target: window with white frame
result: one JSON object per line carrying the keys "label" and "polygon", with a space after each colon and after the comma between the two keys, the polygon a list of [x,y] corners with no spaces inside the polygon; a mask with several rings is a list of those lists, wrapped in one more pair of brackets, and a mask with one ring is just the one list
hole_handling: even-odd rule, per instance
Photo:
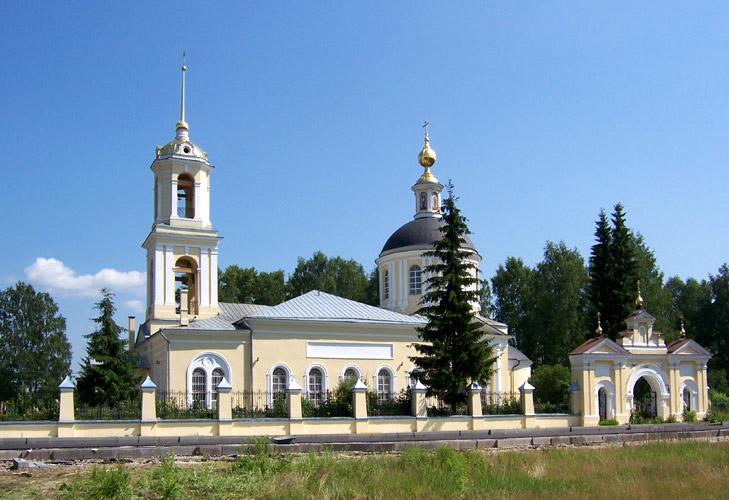
{"label": "window with white frame", "polygon": [[205,404],[206,398],[206,376],[205,371],[201,368],[196,368],[192,374],[192,385],[191,389],[192,397],[192,401],[195,406],[199,406]]}
{"label": "window with white frame", "polygon": [[228,363],[218,354],[209,352],[200,354],[194,358],[192,362],[188,365],[187,377],[187,382],[188,404],[209,408],[214,408],[217,401],[217,387],[224,378],[230,382],[230,371]]}
{"label": "window with white frame", "polygon": [[387,368],[383,368],[378,371],[377,378],[377,393],[378,399],[382,402],[387,401],[392,399],[392,374]]}
{"label": "window with white frame", "polygon": [[219,368],[215,368],[212,373],[211,382],[211,398],[212,406],[217,408],[218,394],[217,387],[222,381],[224,377],[223,371]]}
{"label": "window with white frame", "polygon": [[420,294],[422,293],[422,275],[420,266],[414,265],[410,267],[409,275],[410,283],[409,292],[411,295]]}
{"label": "window with white frame", "polygon": [[324,388],[324,379],[322,371],[318,368],[313,368],[309,371],[307,385],[308,399],[316,405],[318,405],[324,400],[324,396],[323,392]]}
{"label": "window with white frame", "polygon": [[343,380],[349,382],[356,382],[359,378],[359,374],[355,368],[351,367],[346,369],[343,376]]}
{"label": "window with white frame", "polygon": [[384,299],[389,299],[389,271],[385,269],[383,277],[384,285],[383,289],[384,293]]}
{"label": "window with white frame", "polygon": [[281,367],[278,367],[273,370],[271,377],[271,391],[274,393],[278,393],[285,392],[287,385],[288,375],[285,369]]}
{"label": "window with white frame", "polygon": [[691,405],[691,392],[689,388],[685,387],[683,391],[683,402],[685,410],[688,411],[692,410]]}

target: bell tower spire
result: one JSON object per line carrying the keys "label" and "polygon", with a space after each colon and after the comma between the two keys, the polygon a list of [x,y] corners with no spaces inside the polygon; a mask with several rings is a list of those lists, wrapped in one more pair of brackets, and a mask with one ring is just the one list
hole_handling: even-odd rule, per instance
{"label": "bell tower spire", "polygon": [[176,135],[179,139],[182,135],[187,138],[189,131],[189,127],[185,120],[185,76],[186,72],[185,57],[185,52],[183,49],[183,54],[181,70],[181,95],[180,118],[176,125]]}
{"label": "bell tower spire", "polygon": [[180,118],[175,127],[175,138],[163,146],[156,147],[156,157],[150,168],[154,175],[154,216],[151,231],[142,245],[147,252],[147,286],[146,333],[153,334],[161,328],[176,325],[185,325],[190,320],[209,318],[218,315],[217,278],[219,237],[210,220],[210,177],[214,167],[208,161],[207,154],[189,139],[189,127],[186,121],[186,75],[185,52],[183,52],[180,111]]}

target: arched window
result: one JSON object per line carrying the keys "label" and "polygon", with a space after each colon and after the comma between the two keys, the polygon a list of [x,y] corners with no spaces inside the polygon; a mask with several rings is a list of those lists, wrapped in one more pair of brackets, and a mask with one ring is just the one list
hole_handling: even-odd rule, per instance
{"label": "arched window", "polygon": [[412,295],[421,294],[422,292],[422,282],[421,269],[419,265],[414,265],[410,267],[409,278],[410,276],[410,289],[409,293]]}
{"label": "arched window", "polygon": [[186,173],[178,175],[177,184],[177,213],[178,217],[187,218],[191,219],[195,217],[194,206],[194,180],[192,176]]}
{"label": "arched window", "polygon": [[384,299],[389,299],[389,271],[385,269],[383,277],[384,287]]}
{"label": "arched window", "polygon": [[377,378],[377,396],[380,401],[388,401],[392,399],[392,394],[393,390],[392,383],[392,373],[387,369],[383,368],[378,371]]}
{"label": "arched window", "polygon": [[308,399],[318,406],[324,399],[323,388],[323,376],[322,371],[318,368],[313,368],[309,371],[307,385]]}
{"label": "arched window", "polygon": [[188,366],[187,371],[187,394],[188,404],[209,408],[214,408],[217,401],[217,387],[224,378],[230,382],[230,367],[223,357],[215,353],[207,352],[197,355]]}
{"label": "arched window", "polygon": [[433,193],[432,196],[432,209],[433,211],[437,211],[439,207],[438,206],[438,197],[437,193]]}
{"label": "arched window", "polygon": [[285,370],[281,367],[277,367],[273,372],[271,378],[271,389],[273,393],[285,392],[287,387],[288,375]]}
{"label": "arched window", "polygon": [[420,210],[426,210],[427,206],[426,192],[421,192],[420,195]]}
{"label": "arched window", "polygon": [[223,379],[224,375],[223,371],[219,368],[215,368],[212,373],[211,382],[211,398],[212,406],[215,407],[217,406],[218,396],[217,387]]}
{"label": "arched window", "polygon": [[193,405],[197,407],[206,405],[206,376],[205,371],[201,368],[196,368],[192,374],[192,385],[191,389]]}
{"label": "arched window", "polygon": [[357,371],[353,368],[351,367],[346,369],[343,376],[343,380],[349,382],[355,382],[359,379],[359,375]]}

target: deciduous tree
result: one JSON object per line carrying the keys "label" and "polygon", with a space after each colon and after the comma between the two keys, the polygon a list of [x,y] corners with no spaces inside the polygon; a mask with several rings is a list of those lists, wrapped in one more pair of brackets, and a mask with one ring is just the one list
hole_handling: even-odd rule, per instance
{"label": "deciduous tree", "polygon": [[70,374],[71,348],[65,334],[65,318],[59,314],[58,307],[50,296],[44,292],[36,292],[31,285],[19,281],[14,287],[10,287],[0,292],[0,364],[3,368],[0,373],[3,397],[7,398],[20,391],[33,395],[41,391],[55,391],[59,383]]}
{"label": "deciduous tree", "polygon": [[297,265],[294,271],[290,276],[286,285],[287,298],[292,298],[314,290],[318,290],[349,299],[373,305],[379,305],[377,297],[373,296],[371,281],[366,274],[363,267],[353,259],[346,260],[339,256],[329,258],[320,251],[316,251],[310,259],[299,257]]}
{"label": "deciduous tree", "polygon": [[224,302],[261,304],[262,305],[277,305],[286,299],[284,272],[280,270],[269,272],[259,272],[254,267],[246,268],[241,268],[236,265],[230,265],[225,270],[219,273],[219,301]]}

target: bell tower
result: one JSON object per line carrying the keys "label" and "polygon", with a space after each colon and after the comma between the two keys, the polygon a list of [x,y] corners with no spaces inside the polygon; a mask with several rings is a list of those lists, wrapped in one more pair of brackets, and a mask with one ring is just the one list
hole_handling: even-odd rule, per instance
{"label": "bell tower", "polygon": [[209,162],[206,153],[190,140],[188,125],[185,120],[185,79],[186,69],[183,53],[180,121],[176,124],[175,138],[163,146],[156,147],[156,157],[150,167],[154,175],[154,186],[153,223],[149,234],[142,245],[147,254],[147,278],[146,327],[149,336],[163,327],[184,324],[190,319],[203,319],[218,315],[218,266],[217,259],[219,238],[210,221],[210,175],[214,167]]}

